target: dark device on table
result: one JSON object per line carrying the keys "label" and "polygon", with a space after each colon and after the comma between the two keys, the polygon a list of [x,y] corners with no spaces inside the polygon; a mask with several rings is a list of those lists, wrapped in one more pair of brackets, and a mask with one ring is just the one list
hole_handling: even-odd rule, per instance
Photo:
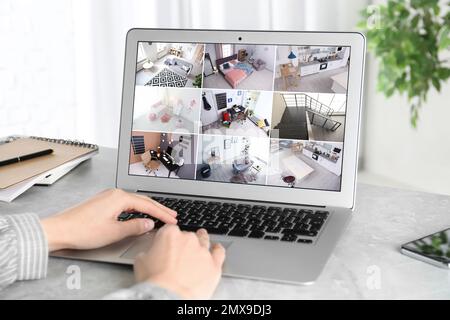
{"label": "dark device on table", "polygon": [[450,228],[445,230],[438,232],[405,244],[401,248],[401,252],[406,255],[431,264],[441,267],[446,268],[450,268]]}

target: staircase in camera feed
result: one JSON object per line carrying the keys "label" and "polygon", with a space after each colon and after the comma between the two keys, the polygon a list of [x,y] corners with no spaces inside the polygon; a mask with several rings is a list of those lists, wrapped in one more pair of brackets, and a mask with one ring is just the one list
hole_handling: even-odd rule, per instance
{"label": "staircase in camera feed", "polygon": [[279,136],[285,139],[293,139],[308,140],[309,138],[307,121],[312,125],[319,126],[327,130],[334,131],[340,127],[342,123],[333,119],[332,117],[334,112],[333,109],[317,100],[303,93],[301,94],[282,94],[286,107],[281,120],[279,124],[274,129],[279,129]]}

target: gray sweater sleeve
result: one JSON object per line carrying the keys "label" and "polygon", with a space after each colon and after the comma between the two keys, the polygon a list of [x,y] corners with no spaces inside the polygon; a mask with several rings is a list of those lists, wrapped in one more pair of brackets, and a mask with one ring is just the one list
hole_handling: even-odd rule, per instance
{"label": "gray sweater sleeve", "polygon": [[161,300],[176,300],[181,298],[173,293],[165,289],[150,283],[146,283],[142,282],[144,283],[139,283],[127,289],[122,289],[114,292],[104,297],[104,299],[109,300],[154,300],[152,299]]}
{"label": "gray sweater sleeve", "polygon": [[[38,279],[46,277],[48,261],[48,245],[46,237],[39,220],[38,216],[32,213],[25,214],[5,215],[0,215],[0,291],[17,280],[27,280]],[[129,288],[119,290],[106,296],[105,299],[179,299],[178,296],[167,290],[149,283],[140,283]]]}

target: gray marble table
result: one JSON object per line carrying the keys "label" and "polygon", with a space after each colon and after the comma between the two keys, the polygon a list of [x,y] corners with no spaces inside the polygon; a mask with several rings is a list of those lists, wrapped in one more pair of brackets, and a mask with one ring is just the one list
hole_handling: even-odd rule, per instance
{"label": "gray marble table", "polygon": [[[399,246],[403,243],[450,226],[450,197],[446,196],[359,184],[354,218],[316,283],[309,286],[279,284],[261,281],[239,279],[224,277],[213,298],[222,299],[416,299],[450,299],[450,271],[438,268],[402,255],[399,251]],[[114,290],[132,285],[134,281],[132,268],[128,266],[50,258],[47,279],[17,282],[0,293],[0,299],[91,299],[99,298]],[[72,172],[50,187],[35,186],[11,203],[0,203],[0,214],[10,214],[24,212],[35,212],[44,217],[55,213],[69,206],[74,205],[103,189],[114,186],[116,150],[102,148],[99,155],[76,168]],[[81,271],[81,288],[70,290],[68,268],[72,265],[77,265]]]}

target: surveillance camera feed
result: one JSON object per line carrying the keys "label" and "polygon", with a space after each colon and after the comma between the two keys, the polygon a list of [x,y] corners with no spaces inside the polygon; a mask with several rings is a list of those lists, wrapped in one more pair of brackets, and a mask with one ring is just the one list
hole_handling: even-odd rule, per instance
{"label": "surveillance camera feed", "polygon": [[235,44],[163,43],[139,42],[137,53],[134,102],[129,167],[128,175],[134,175],[174,179],[184,179],[226,183],[246,184],[330,191],[341,191],[342,160],[347,101],[347,89],[350,55],[350,47],[340,46],[313,46],[291,45],[287,46]]}

